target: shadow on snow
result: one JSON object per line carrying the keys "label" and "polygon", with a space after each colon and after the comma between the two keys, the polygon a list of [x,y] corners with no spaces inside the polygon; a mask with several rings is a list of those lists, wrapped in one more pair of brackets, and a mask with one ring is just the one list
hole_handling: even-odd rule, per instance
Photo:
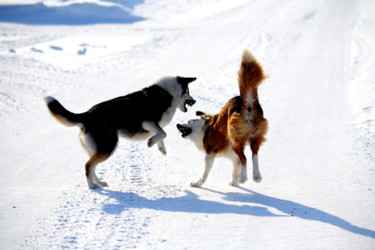
{"label": "shadow on snow", "polygon": [[[295,217],[306,220],[317,221],[331,225],[356,234],[366,236],[371,238],[375,238],[375,231],[356,226],[348,222],[341,218],[318,209],[291,201],[276,198],[265,195],[240,187],[239,189],[246,191],[249,194],[238,193],[232,192],[224,193],[204,188],[205,190],[223,195],[223,200],[234,202],[248,203],[252,205],[241,205],[227,204],[218,202],[199,199],[199,196],[190,191],[185,190],[186,195],[180,197],[170,198],[162,198],[153,200],[142,197],[132,192],[125,193],[116,191],[103,190],[97,192],[119,202],[115,204],[104,204],[103,211],[109,214],[119,214],[128,209],[135,208],[141,208],[173,212],[197,213],[216,214],[236,214],[267,217]],[[270,212],[268,208],[274,208],[284,214],[277,214]]]}

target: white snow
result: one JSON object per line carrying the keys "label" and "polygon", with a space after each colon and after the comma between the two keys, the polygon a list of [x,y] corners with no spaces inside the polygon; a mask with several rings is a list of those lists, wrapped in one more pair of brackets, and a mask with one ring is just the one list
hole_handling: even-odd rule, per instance
{"label": "white snow", "polygon": [[[373,72],[375,65],[375,31],[374,0],[327,1],[273,0],[171,0],[127,1],[115,0],[69,1],[4,0],[0,8],[0,173],[0,249],[56,249],[67,248],[92,249],[375,249],[375,80]],[[165,145],[168,155],[162,155],[155,146],[149,149],[146,141],[137,142],[122,140],[113,156],[97,168],[98,176],[108,182],[109,186],[101,190],[88,190],[84,173],[87,156],[78,143],[79,129],[63,127],[52,118],[47,109],[43,97],[52,95],[71,111],[82,113],[96,103],[141,89],[165,75],[177,75],[198,77],[191,85],[190,94],[198,101],[186,114],[178,111],[166,131]],[[260,100],[270,127],[268,140],[260,150],[259,161],[263,182],[257,183],[250,180],[236,188],[228,185],[231,178],[232,162],[222,159],[216,160],[209,177],[201,189],[189,187],[190,182],[198,179],[204,167],[204,155],[190,142],[181,138],[175,124],[193,119],[196,110],[216,114],[228,99],[238,94],[237,73],[245,47],[260,61],[268,77],[260,88]],[[248,148],[247,156],[250,163],[251,154]]]}

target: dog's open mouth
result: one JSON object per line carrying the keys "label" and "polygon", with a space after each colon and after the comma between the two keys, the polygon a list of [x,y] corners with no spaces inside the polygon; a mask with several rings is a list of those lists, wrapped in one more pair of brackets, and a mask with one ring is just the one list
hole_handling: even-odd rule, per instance
{"label": "dog's open mouth", "polygon": [[196,101],[192,99],[189,99],[185,101],[185,110],[187,110],[187,106],[191,106],[190,107],[194,105]]}
{"label": "dog's open mouth", "polygon": [[182,135],[182,137],[186,137],[188,135],[192,132],[192,129],[188,127],[182,126],[184,125],[177,124],[177,128]]}

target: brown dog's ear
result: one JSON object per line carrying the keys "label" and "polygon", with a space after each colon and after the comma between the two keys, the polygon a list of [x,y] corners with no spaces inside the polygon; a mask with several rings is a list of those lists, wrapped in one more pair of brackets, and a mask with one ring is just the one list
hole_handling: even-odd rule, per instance
{"label": "brown dog's ear", "polygon": [[196,116],[201,116],[205,115],[205,113],[201,111],[197,111],[196,114]]}
{"label": "brown dog's ear", "polygon": [[208,114],[205,114],[205,113],[201,111],[197,111],[196,114],[198,116],[202,119],[209,120],[212,118],[212,115]]}
{"label": "brown dog's ear", "polygon": [[194,77],[183,77],[177,76],[177,81],[181,84],[188,84],[196,80],[198,78]]}

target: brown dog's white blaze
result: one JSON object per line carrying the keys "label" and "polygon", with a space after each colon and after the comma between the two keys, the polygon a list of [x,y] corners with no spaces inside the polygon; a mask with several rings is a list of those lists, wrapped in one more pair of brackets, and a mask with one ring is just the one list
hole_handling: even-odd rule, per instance
{"label": "brown dog's white blaze", "polygon": [[[231,185],[235,186],[247,180],[247,173],[246,169],[247,159],[244,150],[249,142],[252,153],[253,171],[253,179],[256,183],[261,181],[261,177],[259,169],[258,154],[260,147],[265,140],[265,136],[268,129],[268,122],[263,116],[263,111],[259,102],[257,89],[265,77],[262,68],[249,51],[245,50],[242,57],[241,66],[238,73],[238,80],[240,95],[231,99],[226,103],[218,114],[214,115],[208,115],[200,111],[196,113],[201,119],[191,121],[194,124],[178,125],[177,127],[183,137],[190,138],[197,146],[201,144],[196,140],[201,140],[202,148],[206,154],[206,161],[204,173],[198,182],[193,182],[192,186],[199,187],[204,183],[212,166],[215,157],[220,154],[233,160],[233,171]],[[196,129],[204,131],[201,136],[194,131]],[[187,128],[191,129],[187,134]],[[204,120],[204,122],[199,122],[199,120]]]}

